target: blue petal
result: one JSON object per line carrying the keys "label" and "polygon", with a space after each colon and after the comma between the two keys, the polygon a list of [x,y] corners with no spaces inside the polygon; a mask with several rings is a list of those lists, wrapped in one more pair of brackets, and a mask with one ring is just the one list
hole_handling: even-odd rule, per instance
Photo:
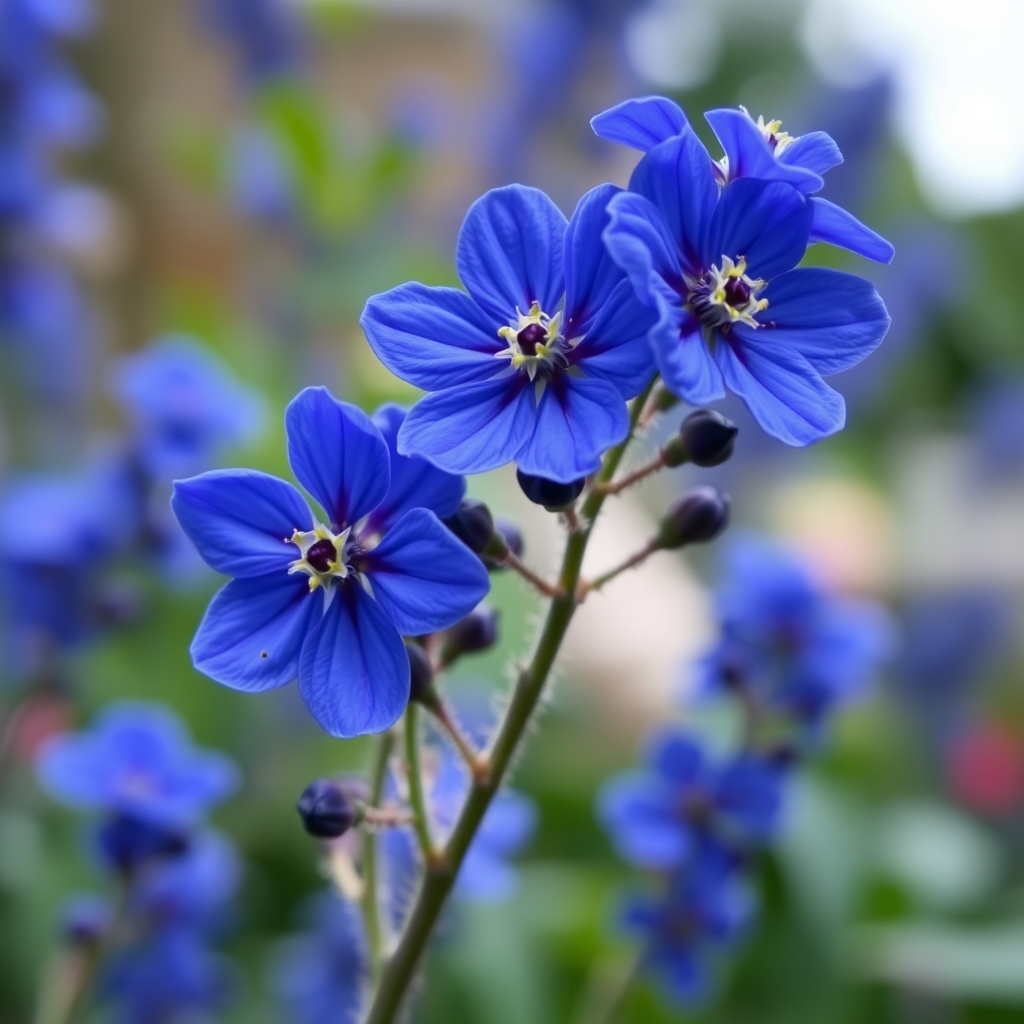
{"label": "blue petal", "polygon": [[302,649],[299,676],[300,691],[309,709],[323,729],[331,735],[346,738],[384,731],[396,722],[408,705],[410,678],[409,663],[401,636],[380,604],[367,594],[357,582],[343,586]]}
{"label": "blue petal", "polygon": [[601,138],[628,146],[645,153],[660,143],[689,130],[689,124],[682,109],[671,100],[658,96],[646,96],[625,101],[595,116],[590,123],[593,130]]}
{"label": "blue petal", "polygon": [[591,190],[580,200],[569,223],[565,239],[565,289],[566,337],[571,338],[586,333],[591,318],[606,302],[611,292],[623,280],[623,272],[611,257],[602,242],[601,235],[609,220],[608,205],[612,198],[623,190],[606,184]]}
{"label": "blue petal", "polygon": [[398,432],[408,413],[406,408],[393,404],[386,404],[376,411],[372,418],[389,448],[391,471],[390,488],[383,502],[373,511],[366,529],[371,532],[384,532],[406,512],[414,508],[426,508],[440,517],[451,515],[458,507],[465,493],[466,486],[464,476],[443,472],[421,457],[399,455],[397,449]]}
{"label": "blue petal", "polygon": [[670,729],[663,729],[654,735],[648,743],[645,758],[646,763],[666,781],[674,787],[685,787],[697,784],[704,774],[706,760],[702,746],[689,736]]}
{"label": "blue petal", "polygon": [[267,474],[246,470],[218,470],[185,480],[175,481],[171,505],[179,523],[204,560],[216,571],[236,577],[251,577],[286,569],[289,562],[298,557],[298,550],[287,542],[296,529],[305,530],[311,526],[312,514],[304,499],[291,484]]}
{"label": "blue petal", "polygon": [[514,320],[516,307],[525,313],[535,301],[551,316],[563,295],[563,246],[567,225],[566,218],[542,191],[520,185],[511,185],[489,191],[472,205],[464,221],[457,244],[456,264],[459,275],[470,294],[495,321],[495,330]]}
{"label": "blue petal", "polygon": [[512,461],[531,435],[535,421],[533,389],[525,375],[505,376],[497,380],[451,389],[426,396],[410,411],[399,433],[399,452],[408,455],[421,455],[445,470],[455,473],[478,473],[493,469]]}
{"label": "blue petal", "polygon": [[325,387],[305,388],[287,407],[285,418],[289,462],[297,479],[321,505],[332,523],[338,526],[354,523],[378,506],[388,492],[390,481],[390,461],[387,446],[369,417],[356,406],[336,400]]}
{"label": "blue petal", "polygon": [[811,243],[824,242],[846,249],[878,263],[887,264],[892,261],[895,251],[891,244],[844,209],[826,200],[816,197],[811,200],[813,219],[810,239]]}
{"label": "blue petal", "polygon": [[456,883],[456,888],[460,897],[483,903],[495,903],[509,899],[515,892],[518,887],[519,877],[515,868],[487,849],[481,849],[475,844],[469,848],[461,866]]}
{"label": "blue petal", "polygon": [[629,773],[611,779],[603,785],[598,795],[597,805],[598,815],[619,855],[628,862],[637,866],[656,869],[667,869],[677,866],[687,858],[693,846],[689,831],[681,818],[677,815],[672,792],[649,776],[641,773]]}
{"label": "blue petal", "polygon": [[725,389],[721,374],[707,346],[699,320],[689,311],[684,309],[678,304],[660,300],[660,318],[651,329],[648,336],[661,375],[667,387],[676,395],[692,405],[702,405],[724,397]]}
{"label": "blue petal", "polygon": [[719,198],[719,188],[714,176],[711,158],[695,134],[690,131],[657,145],[637,165],[630,180],[630,190],[650,200],[663,216],[670,236],[675,240],[685,269],[696,277],[704,270],[701,243]]}
{"label": "blue petal", "polygon": [[591,319],[583,339],[570,354],[570,360],[588,376],[605,380],[617,387],[624,399],[631,399],[640,392],[654,373],[654,357],[646,335],[656,322],[656,312],[640,304],[630,281],[622,279]]}
{"label": "blue petal", "polygon": [[744,110],[733,108],[723,108],[706,112],[705,117],[722,146],[728,159],[727,174],[729,181],[746,177],[762,180],[787,182],[804,193],[816,192],[825,184],[819,175],[803,167],[783,163],[776,159],[773,149],[756,124]]}
{"label": "blue petal", "polygon": [[498,793],[484,817],[475,841],[492,851],[507,856],[514,855],[529,841],[536,829],[538,817],[537,807],[532,800],[520,793],[510,790],[504,790]]}
{"label": "blue petal", "polygon": [[751,754],[747,754],[737,758],[724,768],[716,790],[716,801],[721,811],[746,839],[760,841],[768,840],[778,827],[781,809],[784,777],[778,768]]}
{"label": "blue petal", "polygon": [[769,322],[760,329],[774,346],[799,352],[819,374],[826,376],[843,371],[857,364],[878,347],[885,335],[890,321],[884,305],[873,285],[863,278],[829,269],[808,268],[793,270],[776,278],[764,293],[770,304],[761,319]]}
{"label": "blue petal", "polygon": [[452,625],[466,615],[480,602],[490,589],[489,576],[481,561],[439,521],[433,513],[423,509],[413,509],[404,515],[385,536],[379,545],[366,556],[366,569],[377,601],[399,632],[408,636],[432,633]]}
{"label": "blue petal", "polygon": [[707,264],[721,265],[723,255],[731,258],[746,257],[749,277],[768,280],[794,267],[804,255],[810,235],[812,219],[812,206],[802,194],[788,184],[742,177],[726,186],[710,223],[704,249]]}
{"label": "blue petal", "polygon": [[622,394],[615,386],[603,380],[561,376],[546,385],[537,408],[536,424],[533,434],[516,457],[517,466],[523,472],[566,483],[581,479],[599,469],[603,452],[622,441],[628,431],[628,415]]}
{"label": "blue petal", "polygon": [[369,299],[359,319],[370,345],[377,356],[395,375],[419,388],[430,391],[489,378],[499,369],[493,355],[507,346],[498,336],[497,330],[508,323],[509,313],[495,319],[487,315],[468,294],[457,289],[406,283]]}
{"label": "blue petal", "polygon": [[769,331],[754,331],[741,325],[734,327],[728,339],[720,337],[714,354],[727,387],[741,397],[760,426],[769,434],[790,445],[801,447],[841,430],[845,422],[845,405],[842,396],[827,386],[803,356],[796,352],[778,351],[771,341]]}
{"label": "blue petal", "polygon": [[256,692],[284,685],[296,678],[302,644],[323,612],[324,598],[320,593],[310,594],[307,577],[282,572],[258,577],[232,580],[215,595],[201,623],[191,646],[193,663],[196,669],[218,682],[233,689]]}
{"label": "blue petal", "polygon": [[611,200],[608,208],[610,220],[602,235],[602,239],[611,257],[625,272],[639,300],[647,306],[656,306],[656,295],[664,293],[668,297],[681,293],[685,287],[676,244],[661,213],[648,199],[633,193],[619,193]]}
{"label": "blue petal", "polygon": [[826,132],[816,131],[796,138],[786,146],[777,158],[783,164],[801,167],[820,175],[843,163],[843,157],[838,146]]}

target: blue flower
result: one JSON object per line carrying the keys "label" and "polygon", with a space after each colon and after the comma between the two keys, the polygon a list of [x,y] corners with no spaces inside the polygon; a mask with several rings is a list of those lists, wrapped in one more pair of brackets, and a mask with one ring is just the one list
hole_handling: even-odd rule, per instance
{"label": "blue flower", "polygon": [[231,795],[238,786],[238,773],[233,763],[221,754],[194,748],[180,721],[167,709],[157,704],[125,703],[108,707],[89,731],[55,737],[44,746],[37,760],[37,774],[42,785],[52,797],[75,809],[98,811],[167,827],[192,826],[210,807]]}
{"label": "blue flower", "polygon": [[725,583],[718,595],[718,612],[722,637],[705,662],[709,680],[715,688],[740,688],[753,699],[814,729],[837,704],[856,698],[893,647],[893,628],[883,608],[870,602],[831,596],[815,581],[805,565],[784,549],[753,537],[737,538],[726,552]]}
{"label": "blue flower", "polygon": [[306,911],[306,932],[285,940],[275,957],[271,972],[271,988],[292,1024],[354,1024],[359,1018],[368,971],[360,918],[351,904],[332,894],[319,897]]}
{"label": "blue flower", "polygon": [[671,999],[685,1006],[696,1007],[706,1002],[711,995],[717,964],[722,955],[741,940],[754,914],[753,898],[735,860],[714,844],[702,844],[690,866],[670,879],[667,891],[659,896],[648,894],[635,895],[627,901],[620,921],[624,931],[641,939],[645,943],[640,966],[659,978]]}
{"label": "blue flower", "polygon": [[688,735],[672,729],[657,733],[648,744],[645,769],[616,776],[603,785],[598,805],[603,824],[620,855],[630,863],[644,868],[672,869],[687,861],[708,834],[733,844],[765,841],[777,828],[782,801],[784,776],[780,768],[751,753],[718,763],[710,761],[700,744]]}
{"label": "blue flower", "polygon": [[136,446],[145,469],[150,475],[165,479],[173,475],[193,473],[205,468],[226,448],[252,440],[261,428],[264,402],[256,393],[240,384],[227,365],[196,340],[183,334],[159,337],[142,351],[119,359],[112,370],[110,384],[112,392],[125,409],[136,435]]}
{"label": "blue flower", "polygon": [[789,182],[740,177],[719,188],[706,150],[691,130],[652,147],[633,172],[629,192],[612,196],[608,209],[612,220],[602,235],[613,258],[627,271],[640,299],[658,312],[658,321],[648,333],[663,380],[674,393],[697,406],[723,398],[727,389],[740,396],[765,431],[791,445],[803,446],[841,429],[845,421],[844,399],[821,379],[859,363],[880,344],[890,321],[873,285],[855,276],[821,268],[793,269],[803,256],[811,234],[814,212],[806,197]]}
{"label": "blue flower", "polygon": [[[788,183],[806,195],[820,190],[824,183],[821,175],[842,163],[844,157],[830,135],[819,130],[796,138],[783,131],[779,120],[766,121],[760,115],[755,122],[744,107],[711,110],[705,114],[726,155],[714,165],[715,176],[723,184],[745,177]],[[664,97],[650,96],[624,102],[592,118],[592,127],[600,137],[647,152],[671,138],[693,133],[682,109]],[[895,251],[888,242],[839,206],[816,196],[809,201],[811,213],[810,242],[824,242],[843,247],[877,262],[890,263]]]}
{"label": "blue flower", "polygon": [[430,392],[410,413],[399,435],[399,451],[421,455],[450,472],[477,473],[515,461],[523,472],[563,482],[574,481],[598,469],[602,453],[625,437],[628,425],[625,401],[640,392],[654,371],[645,336],[654,319],[634,298],[630,285],[605,252],[599,237],[607,222],[606,205],[619,190],[610,185],[597,187],[581,199],[570,223],[541,191],[515,185],[490,191],[470,208],[460,234],[455,261],[466,291],[408,283],[370,299],[360,320],[375,354],[399,377]]}
{"label": "blue flower", "polygon": [[301,25],[294,5],[284,0],[204,0],[204,18],[214,32],[236,49],[244,78],[250,86],[259,87],[293,75],[301,65],[302,40]]}
{"label": "blue flower", "polygon": [[[439,522],[437,515],[451,514],[461,497],[463,484],[421,462],[397,458],[376,425],[357,407],[336,401],[325,388],[307,388],[292,401],[285,415],[289,460],[294,474],[324,511],[315,515],[294,486],[267,474],[244,470],[213,471],[175,484],[172,506],[183,528],[210,567],[234,577],[213,599],[191,647],[195,667],[225,686],[252,692],[283,686],[298,677],[301,695],[319,724],[332,735],[350,737],[389,728],[403,712],[409,697],[409,665],[401,635],[420,635],[446,628],[467,614],[489,590],[488,575],[479,560]],[[398,422],[393,410],[383,410],[381,422],[390,433]]]}

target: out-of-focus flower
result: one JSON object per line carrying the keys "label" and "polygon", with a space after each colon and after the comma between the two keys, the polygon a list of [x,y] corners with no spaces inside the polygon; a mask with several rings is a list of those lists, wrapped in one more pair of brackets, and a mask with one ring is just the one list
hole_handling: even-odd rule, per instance
{"label": "out-of-focus flower", "polygon": [[717,595],[722,638],[705,662],[708,680],[713,687],[746,691],[753,699],[790,716],[813,731],[837,705],[857,697],[893,646],[893,627],[884,609],[870,602],[831,596],[817,584],[805,565],[786,550],[749,535],[735,540],[726,551],[725,583]]}
{"label": "out-of-focus flower", "polygon": [[732,858],[714,844],[703,844],[697,849],[691,866],[671,879],[667,891],[661,896],[635,895],[627,901],[620,921],[624,930],[643,942],[642,965],[658,977],[670,998],[684,1006],[699,1006],[708,999],[719,959],[741,940],[753,915],[754,904],[751,892]]}
{"label": "out-of-focus flower", "polygon": [[212,806],[227,798],[238,787],[238,773],[233,763],[222,754],[193,747],[180,720],[160,704],[126,703],[108,707],[89,731],[56,737],[41,750],[37,763],[39,780],[50,795],[71,807],[171,826],[191,826]]}
{"label": "out-of-focus flower", "polygon": [[202,14],[208,27],[236,51],[244,81],[251,87],[260,87],[292,76],[301,68],[303,44],[299,5],[287,0],[202,0]]}
{"label": "out-of-focus flower", "polygon": [[143,350],[118,361],[112,369],[110,383],[113,394],[123,406],[135,435],[135,446],[145,470],[161,479],[195,473],[213,463],[227,448],[251,441],[262,427],[264,405],[257,393],[239,383],[229,367],[195,339],[181,334],[158,338]]}
{"label": "out-of-focus flower", "polygon": [[618,852],[627,861],[643,868],[670,869],[685,863],[710,835],[725,843],[757,844],[770,838],[779,822],[785,776],[781,769],[753,753],[718,762],[712,761],[695,738],[675,730],[666,730],[653,736],[646,750],[644,770],[615,776],[602,787],[598,805],[603,824]]}
{"label": "out-of-focus flower", "polygon": [[1003,374],[985,381],[976,390],[969,402],[970,427],[978,464],[984,474],[994,479],[1018,478],[1024,470],[1024,375],[1019,370],[1007,369]]}
{"label": "out-of-focus flower", "polygon": [[645,335],[654,318],[636,301],[628,282],[602,248],[601,233],[607,223],[606,205],[618,190],[607,184],[584,195],[569,223],[544,192],[516,185],[490,191],[469,209],[459,237],[456,258],[459,275],[468,292],[409,283],[369,299],[360,321],[377,356],[397,375],[431,393],[413,408],[400,431],[399,450],[423,456],[450,472],[482,472],[514,461],[524,473],[568,483],[597,470],[602,453],[624,437],[628,427],[625,401],[640,392],[654,371]]}
{"label": "out-of-focus flower", "polygon": [[1002,816],[1019,810],[1024,800],[1024,746],[1019,737],[1005,727],[995,723],[978,722],[963,729],[952,742],[947,753],[946,772],[952,793],[970,809],[984,815]]}
{"label": "out-of-focus flower", "polygon": [[234,206],[245,216],[272,226],[287,224],[296,212],[296,194],[292,171],[282,148],[271,133],[256,125],[244,125],[231,138],[228,155],[228,190]]}
{"label": "out-of-focus flower", "polygon": [[352,904],[333,894],[325,895],[314,900],[306,910],[303,933],[290,938],[281,944],[272,966],[269,985],[292,1024],[356,1024],[362,1005],[368,970],[360,919]]}
{"label": "out-of-focus flower", "polygon": [[[301,694],[320,725],[332,735],[350,737],[389,728],[409,702],[409,664],[402,638],[443,630],[467,614],[487,593],[490,581],[480,561],[440,523],[430,504],[443,500],[442,515],[451,514],[449,479],[437,490],[429,479],[410,493],[392,487],[392,454],[376,425],[357,407],[336,401],[325,388],[308,388],[292,401],[286,413],[289,460],[295,475],[326,513],[325,523],[313,514],[295,486],[267,474],[238,470],[213,472],[176,483],[172,502],[178,520],[209,566],[234,578],[214,597],[191,648],[195,667],[225,686],[253,692],[284,685],[298,677]],[[422,466],[395,468],[395,479],[429,473]]]}

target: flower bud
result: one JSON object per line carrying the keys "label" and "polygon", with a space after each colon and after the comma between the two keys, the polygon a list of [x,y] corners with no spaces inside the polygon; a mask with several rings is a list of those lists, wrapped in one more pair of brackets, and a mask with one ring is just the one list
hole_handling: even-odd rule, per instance
{"label": "flower bud", "polygon": [[422,646],[410,640],[406,640],[405,645],[410,667],[410,701],[414,701],[428,705],[435,702],[437,698],[433,685],[433,670],[429,656]]}
{"label": "flower bud", "polygon": [[549,511],[557,511],[568,507],[573,503],[583,490],[586,480],[582,478],[569,483],[563,483],[538,476],[532,476],[517,469],[517,479],[524,494],[531,502],[541,505]]}
{"label": "flower bud", "polygon": [[661,522],[658,535],[659,546],[664,549],[675,549],[689,544],[708,542],[720,535],[729,523],[730,497],[710,486],[702,485],[693,488],[672,502]]}
{"label": "flower bud", "polygon": [[491,512],[484,502],[472,498],[464,499],[455,513],[443,520],[451,532],[476,554],[481,554],[491,543],[495,530],[494,522]]}
{"label": "flower bud", "polygon": [[687,456],[687,461],[700,467],[712,467],[722,464],[732,456],[738,429],[734,423],[716,411],[708,409],[702,409],[689,414],[684,420],[680,429],[680,434]]}
{"label": "flower bud", "polygon": [[505,568],[502,558],[506,552],[510,552],[518,558],[522,556],[525,546],[521,532],[517,524],[509,518],[500,516],[495,519],[495,534],[489,549],[481,557],[486,568],[490,571],[499,571]]}
{"label": "flower bud", "polygon": [[480,653],[487,650],[497,642],[499,612],[483,602],[465,617],[445,632],[441,655],[441,659],[444,664],[450,664],[463,654]]}
{"label": "flower bud", "polygon": [[313,781],[305,788],[296,806],[305,830],[312,836],[327,839],[340,837],[359,821],[359,815],[355,803],[340,783],[331,779],[321,778]]}

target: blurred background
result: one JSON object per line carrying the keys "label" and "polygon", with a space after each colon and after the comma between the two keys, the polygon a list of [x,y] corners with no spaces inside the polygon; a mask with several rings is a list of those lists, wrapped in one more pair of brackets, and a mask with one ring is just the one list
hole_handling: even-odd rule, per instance
{"label": "blurred background", "polygon": [[[0,570],[4,642],[0,686],[0,1024],[28,1023],[60,932],[61,909],[70,893],[104,887],[82,837],[82,819],[49,800],[34,779],[33,754],[50,734],[87,725],[112,700],[159,700],[177,711],[198,743],[230,754],[245,781],[213,820],[238,848],[241,881],[214,941],[231,966],[225,998],[198,1019],[267,1024],[301,1019],[282,997],[282,942],[305,927],[307,900],[327,887],[321,849],[301,830],[293,804],[310,778],[363,769],[369,747],[322,735],[292,687],[255,697],[224,690],[191,669],[187,646],[218,579],[188,550],[167,509],[170,480],[220,465],[247,465],[286,476],[282,409],[300,387],[318,383],[366,409],[417,396],[376,362],[357,323],[365,298],[408,279],[454,285],[453,243],[468,204],[489,187],[516,181],[546,189],[568,215],[583,191],[606,180],[625,185],[638,155],[595,138],[588,119],[626,97],[658,92],[679,100],[709,145],[702,110],[740,104],[795,133],[825,129],[845,153],[823,192],[892,240],[898,255],[888,268],[814,249],[810,258],[872,277],[893,316],[884,346],[858,368],[830,381],[848,400],[848,429],[808,450],[791,450],[763,435],[739,405],[721,404],[741,427],[735,459],[715,470],[675,470],[611,503],[588,557],[591,569],[613,565],[645,539],[668,499],[687,483],[710,481],[732,492],[735,525],[772,534],[799,550],[832,591],[884,601],[897,621],[898,645],[868,697],[845,712],[790,799],[784,837],[758,867],[763,915],[706,1013],[682,1012],[640,983],[620,1006],[620,1022],[703,1020],[749,1024],[989,1024],[1024,1020],[1024,346],[1024,123],[1016,103],[1024,88],[1024,8],[1014,0],[491,0],[97,0],[0,0]],[[641,734],[655,722],[693,715],[694,662],[714,640],[715,549],[685,559],[668,554],[587,602],[574,625],[555,688],[515,779],[538,806],[538,828],[519,857],[515,899],[457,903],[431,953],[416,1022],[587,1024],[595,981],[630,955],[614,926],[616,896],[629,877],[595,820],[592,797],[603,778],[632,763]],[[484,700],[504,690],[536,627],[536,602],[516,578],[496,574],[491,602],[501,611],[501,642],[458,666],[453,689]],[[470,480],[470,492],[521,524],[530,565],[551,570],[560,536],[554,518],[526,502],[508,471]],[[650,450],[680,422],[678,409],[644,442]],[[114,1019],[100,1004],[87,1019]]]}

